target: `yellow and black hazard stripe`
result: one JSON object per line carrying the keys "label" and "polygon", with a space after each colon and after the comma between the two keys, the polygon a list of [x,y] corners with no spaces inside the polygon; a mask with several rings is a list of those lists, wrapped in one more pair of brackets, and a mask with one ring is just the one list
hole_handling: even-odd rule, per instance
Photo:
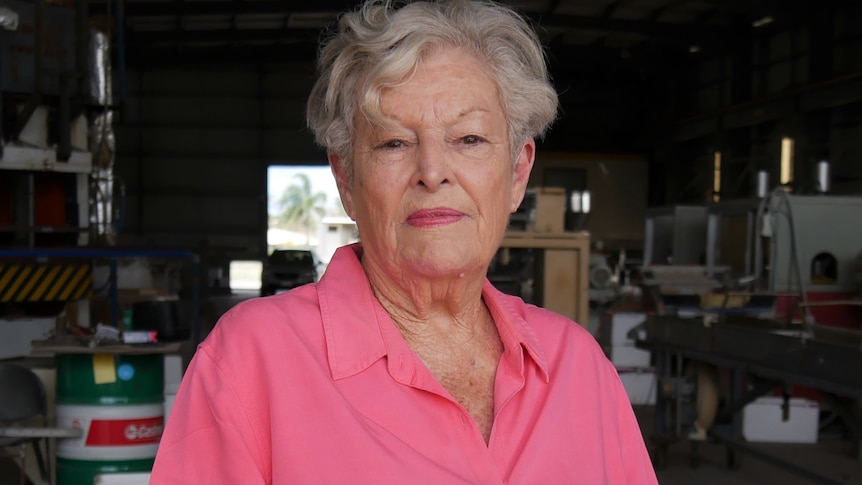
{"label": "yellow and black hazard stripe", "polygon": [[33,302],[70,301],[90,298],[93,292],[92,283],[92,271],[90,265],[76,264],[7,264],[0,262],[0,303],[17,302]]}

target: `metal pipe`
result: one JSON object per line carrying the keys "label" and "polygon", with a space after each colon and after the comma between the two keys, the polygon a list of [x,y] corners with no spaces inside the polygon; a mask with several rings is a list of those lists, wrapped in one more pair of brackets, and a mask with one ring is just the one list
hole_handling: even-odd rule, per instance
{"label": "metal pipe", "polygon": [[830,192],[831,188],[831,178],[830,161],[823,160],[816,163],[816,172],[815,176],[816,180],[816,192],[823,194]]}
{"label": "metal pipe", "polygon": [[765,170],[759,170],[756,174],[756,182],[755,191],[757,198],[761,199],[765,198],[769,194],[770,188],[769,172]]}
{"label": "metal pipe", "polygon": [[95,114],[91,120],[90,135],[90,146],[93,153],[93,170],[91,180],[91,206],[90,213],[91,233],[95,242],[112,246],[116,241],[116,229],[114,225],[114,173],[115,143],[113,125],[113,100],[111,84],[110,47],[108,36],[103,32],[91,29],[90,36],[89,74],[90,102],[103,108]]}

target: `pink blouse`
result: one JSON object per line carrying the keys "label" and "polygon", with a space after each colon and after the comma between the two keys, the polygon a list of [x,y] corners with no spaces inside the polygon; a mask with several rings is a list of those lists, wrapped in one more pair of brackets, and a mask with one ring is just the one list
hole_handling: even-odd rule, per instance
{"label": "pink blouse", "polygon": [[406,343],[373,294],[359,261],[360,245],[339,248],[320,282],[274,296],[245,301],[227,312],[198,349],[184,377],[162,437],[150,484],[566,484],[656,484],[656,479],[638,424],[616,371],[589,333],[569,320],[500,292],[486,281],[482,297],[492,313],[505,348],[496,374],[494,423],[488,445],[467,411],[438,383]]}

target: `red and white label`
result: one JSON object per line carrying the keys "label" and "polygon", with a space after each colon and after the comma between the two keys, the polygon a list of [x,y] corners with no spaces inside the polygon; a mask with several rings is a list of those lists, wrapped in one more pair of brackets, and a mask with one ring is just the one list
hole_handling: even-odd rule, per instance
{"label": "red and white label", "polygon": [[122,446],[158,443],[162,435],[164,427],[164,416],[149,418],[109,420],[105,419],[92,419],[86,439],[86,446]]}

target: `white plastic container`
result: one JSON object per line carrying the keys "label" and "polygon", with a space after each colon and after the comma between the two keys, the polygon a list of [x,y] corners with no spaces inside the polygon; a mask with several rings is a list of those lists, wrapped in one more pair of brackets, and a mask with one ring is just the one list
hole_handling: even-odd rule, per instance
{"label": "white plastic container", "polygon": [[649,368],[618,368],[617,370],[630,401],[634,405],[654,405],[656,400],[656,394],[657,384],[656,375],[653,369]]}
{"label": "white plastic container", "polygon": [[[634,346],[635,340],[628,335],[629,331],[643,323],[646,319],[646,313],[620,312],[612,316],[610,320],[603,329],[599,338],[603,345],[622,346]],[[637,336],[641,337],[645,336],[645,329]]]}
{"label": "white plastic container", "polygon": [[649,367],[651,364],[651,352],[632,345],[613,345],[606,348],[606,353],[613,364],[618,368]]}
{"label": "white plastic container", "polygon": [[789,402],[789,414],[784,421],[782,408],[783,398],[769,396],[759,398],[744,407],[743,414],[743,435],[746,440],[752,442],[805,443],[816,443],[818,438],[819,418],[819,404],[815,401],[802,398],[791,398]]}
{"label": "white plastic container", "polygon": [[94,485],[149,485],[150,473],[116,473],[114,474],[104,474],[96,475],[94,479]]}

